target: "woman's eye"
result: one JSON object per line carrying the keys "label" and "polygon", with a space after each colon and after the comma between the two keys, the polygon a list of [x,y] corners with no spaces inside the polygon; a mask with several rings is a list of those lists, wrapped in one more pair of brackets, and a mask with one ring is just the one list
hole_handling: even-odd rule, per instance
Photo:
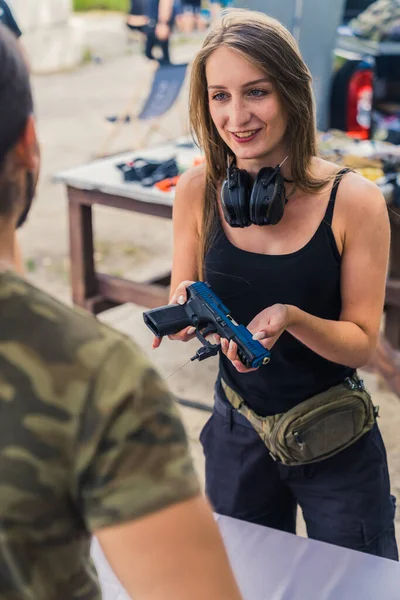
{"label": "woman's eye", "polygon": [[213,100],[221,101],[225,99],[226,99],[226,94],[222,92],[221,92],[219,93],[218,93],[213,96]]}
{"label": "woman's eye", "polygon": [[260,97],[264,96],[268,94],[268,91],[266,90],[256,89],[249,91],[249,95],[255,97]]}

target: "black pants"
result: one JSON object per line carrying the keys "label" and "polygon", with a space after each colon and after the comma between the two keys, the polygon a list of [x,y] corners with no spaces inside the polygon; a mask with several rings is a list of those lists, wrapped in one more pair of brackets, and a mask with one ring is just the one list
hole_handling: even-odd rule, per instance
{"label": "black pants", "polygon": [[130,5],[129,14],[132,15],[141,15],[145,14],[145,1],[143,0],[130,0]]}
{"label": "black pants", "polygon": [[170,64],[169,45],[169,37],[165,40],[158,40],[155,34],[155,26],[148,25],[145,29],[146,36],[145,49],[145,54],[148,59],[154,60],[153,49],[156,45],[160,47],[162,52],[162,58],[159,60],[160,64]]}
{"label": "black pants", "polygon": [[295,533],[297,504],[301,507],[306,524],[308,536],[314,539],[398,561],[398,553],[394,531],[395,499],[390,494],[390,487],[386,451],[377,425],[354,444],[340,453],[324,461],[310,465],[290,467],[274,462],[260,437],[246,420],[217,396],[214,412],[203,428],[200,437],[206,460],[206,492],[216,512],[225,515],[285,531]]}

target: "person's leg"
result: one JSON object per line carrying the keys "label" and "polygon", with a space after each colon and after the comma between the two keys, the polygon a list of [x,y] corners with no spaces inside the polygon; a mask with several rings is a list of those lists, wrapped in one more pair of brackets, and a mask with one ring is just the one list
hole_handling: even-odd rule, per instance
{"label": "person's leg", "polygon": [[146,35],[144,52],[146,57],[151,60],[154,60],[153,53],[153,49],[156,42],[155,29],[155,27],[149,26],[146,29]]}
{"label": "person's leg", "polygon": [[211,0],[210,4],[211,22],[214,23],[218,21],[220,17],[222,8],[221,2],[217,0]]}
{"label": "person's leg", "polygon": [[302,510],[307,527],[308,537],[389,559],[398,560],[398,553],[394,531],[395,501],[391,495],[386,453],[378,427],[376,426],[350,447],[331,458],[308,466],[291,468],[287,482]]}
{"label": "person's leg", "polygon": [[200,0],[198,0],[196,4],[193,6],[193,10],[195,29],[198,31],[203,31],[207,28],[207,24],[201,13],[201,4]]}
{"label": "person's leg", "polygon": [[176,26],[178,32],[182,32],[181,28],[182,22],[183,10],[182,1],[180,0],[174,0],[173,9],[173,15],[174,23]]}
{"label": "person's leg", "polygon": [[128,28],[132,30],[136,30],[142,33],[149,20],[145,12],[144,4],[143,0],[131,0],[130,4],[130,8],[128,14],[126,23]]}
{"label": "person's leg", "polygon": [[247,427],[234,422],[229,414],[224,416],[215,410],[201,433],[200,440],[203,446],[206,462],[206,492],[215,512],[232,517],[289,532],[295,533],[296,515],[296,504],[290,491],[280,481],[278,469],[259,436],[252,427]]}
{"label": "person's leg", "polygon": [[195,16],[193,12],[193,8],[192,5],[185,5],[183,2],[182,7],[182,11],[179,17],[179,28],[182,33],[189,33],[193,32],[195,25]]}
{"label": "person's leg", "polygon": [[158,41],[158,43],[160,46],[162,53],[162,57],[160,60],[160,64],[170,64],[169,43],[169,36],[168,38],[164,40]]}

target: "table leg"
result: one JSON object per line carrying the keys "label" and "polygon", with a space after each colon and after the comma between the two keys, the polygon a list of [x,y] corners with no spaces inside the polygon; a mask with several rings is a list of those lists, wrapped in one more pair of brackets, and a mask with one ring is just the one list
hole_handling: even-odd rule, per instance
{"label": "table leg", "polygon": [[73,188],[68,188],[69,212],[70,259],[72,295],[73,302],[77,305],[86,308],[88,299],[96,295],[97,291],[97,285],[95,273],[92,219],[92,208],[81,204],[77,201]]}
{"label": "table leg", "polygon": [[144,282],[137,282],[104,274],[97,272],[94,257],[94,246],[92,216],[92,205],[97,203],[164,217],[171,218],[172,214],[171,206],[157,205],[151,206],[151,212],[145,204],[130,199],[122,198],[123,204],[116,204],[121,198],[99,192],[82,190],[68,186],[67,190],[69,203],[69,232],[72,296],[74,304],[84,308],[94,314],[99,313],[126,302],[132,302],[148,308],[155,308],[168,303],[168,288],[170,284],[170,271],[156,276]]}

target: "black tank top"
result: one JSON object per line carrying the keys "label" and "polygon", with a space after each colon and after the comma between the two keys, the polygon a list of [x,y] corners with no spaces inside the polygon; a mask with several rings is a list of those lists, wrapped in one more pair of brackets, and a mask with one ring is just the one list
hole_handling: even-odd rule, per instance
{"label": "black tank top", "polygon": [[[206,280],[228,308],[236,322],[246,325],[261,311],[276,303],[291,304],[312,315],[329,320],[338,320],[341,312],[341,292],[340,285],[341,259],[331,227],[337,188],[346,169],[339,172],[334,183],[324,218],[310,241],[298,251],[283,255],[266,255],[245,251],[233,245],[226,236],[220,221],[217,235],[205,258],[205,272]],[[253,372],[240,374],[225,356],[220,353],[220,376],[243,397],[248,405],[263,416],[285,412],[302,401],[342,381],[346,377],[354,373],[354,369],[326,360],[308,348],[285,331],[272,348],[270,363]]]}

